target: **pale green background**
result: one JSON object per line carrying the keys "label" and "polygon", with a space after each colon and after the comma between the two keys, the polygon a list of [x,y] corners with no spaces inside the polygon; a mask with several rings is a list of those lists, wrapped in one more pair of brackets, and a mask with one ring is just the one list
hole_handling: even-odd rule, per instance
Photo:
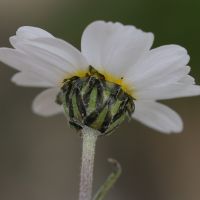
{"label": "pale green background", "polygon": [[[81,147],[81,140],[68,127],[65,117],[61,115],[48,118],[43,118],[32,113],[31,108],[31,103],[33,99],[42,89],[19,87],[10,82],[10,78],[16,71],[0,63],[0,89],[1,93],[0,102],[0,200],[73,200],[78,199]],[[100,139],[97,143],[94,174],[94,192],[101,185],[111,171],[110,167],[106,160],[110,157],[118,159],[123,167],[123,174],[104,200],[200,200],[200,97],[162,101],[178,112],[184,120],[184,130],[181,134],[165,135],[144,126],[133,120],[124,122],[111,136]],[[120,0],[36,0],[0,0],[0,46],[10,47],[8,38],[13,35],[20,26],[35,26],[47,30],[55,36],[63,39],[80,49],[80,41],[83,30],[91,22],[95,20],[118,21],[124,24],[131,24],[145,31],[152,31],[155,35],[155,41],[153,47],[169,44],[179,44],[188,50],[191,60],[189,64],[192,68],[191,75],[195,77],[196,83],[200,85],[200,11],[200,1],[194,0]]]}

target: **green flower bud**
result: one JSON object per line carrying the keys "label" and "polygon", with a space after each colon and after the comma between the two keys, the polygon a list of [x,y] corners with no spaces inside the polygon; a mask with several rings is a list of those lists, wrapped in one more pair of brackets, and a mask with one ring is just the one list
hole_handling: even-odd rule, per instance
{"label": "green flower bud", "polygon": [[126,112],[130,118],[134,111],[134,105],[133,98],[128,94],[122,90],[121,85],[105,80],[105,77],[92,67],[90,65],[89,70],[89,74],[82,78],[75,76],[69,79],[65,79],[63,87],[61,88],[62,92],[58,94],[56,101],[59,104],[63,104],[65,112],[69,120],[69,126],[77,133],[81,136],[81,130],[85,125],[98,131],[104,135],[110,134],[124,119],[126,114]]}

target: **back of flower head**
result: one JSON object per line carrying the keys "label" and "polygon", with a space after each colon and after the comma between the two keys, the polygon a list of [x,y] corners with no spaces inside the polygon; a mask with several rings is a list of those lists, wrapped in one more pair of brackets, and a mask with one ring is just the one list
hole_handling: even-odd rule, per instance
{"label": "back of flower head", "polygon": [[74,131],[80,135],[82,135],[82,130],[85,125],[100,132],[99,136],[110,134],[124,119],[127,112],[130,119],[134,111],[134,103],[132,98],[130,95],[123,91],[120,85],[105,80],[105,77],[92,67],[90,65],[89,69],[89,73],[86,74],[86,77],[81,78],[76,76],[68,79],[64,80],[64,84],[57,98],[56,103],[63,104],[65,112],[69,121],[69,125]]}

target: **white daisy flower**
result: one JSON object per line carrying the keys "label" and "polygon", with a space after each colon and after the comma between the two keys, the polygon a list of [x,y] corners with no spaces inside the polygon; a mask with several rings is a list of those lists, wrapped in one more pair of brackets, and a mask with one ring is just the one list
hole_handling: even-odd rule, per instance
{"label": "white daisy flower", "polygon": [[16,36],[11,37],[10,41],[14,49],[6,48],[0,48],[0,60],[6,64],[20,71],[13,76],[11,80],[19,86],[38,87],[49,87],[34,99],[32,108],[35,113],[45,117],[54,115],[63,112],[63,107],[55,103],[56,97],[63,85],[63,80],[76,76],[82,78],[89,74],[89,66],[91,66],[106,78],[104,79],[122,86],[123,91],[132,97],[135,105],[135,110],[132,117],[142,123],[163,133],[181,132],[183,128],[183,124],[179,115],[174,111],[168,107],[155,101],[158,100],[200,95],[200,87],[195,85],[194,78],[188,75],[190,68],[188,65],[189,59],[186,49],[177,45],[166,45],[150,50],[155,36],[151,33],[146,33],[132,26],[125,26],[119,23],[97,21],[90,24],[83,33],[81,41],[81,52],[70,44],[60,39],[56,38],[49,33],[41,29],[33,27],[22,27],[17,30]]}

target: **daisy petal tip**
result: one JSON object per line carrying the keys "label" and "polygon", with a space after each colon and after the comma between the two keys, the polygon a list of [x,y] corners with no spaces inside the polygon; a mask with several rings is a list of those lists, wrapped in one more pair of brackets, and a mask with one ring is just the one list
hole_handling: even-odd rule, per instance
{"label": "daisy petal tip", "polygon": [[52,116],[55,114],[50,114],[47,112],[41,111],[43,110],[39,107],[38,106],[36,100],[35,98],[32,104],[32,107],[31,108],[33,113],[40,116],[45,118],[48,117]]}
{"label": "daisy petal tip", "polygon": [[58,114],[63,113],[63,107],[55,103],[55,98],[58,93],[59,93],[60,89],[61,88],[49,88],[51,89],[47,89],[38,94],[33,101],[32,106],[32,110],[34,113],[43,117],[48,117],[53,116]]}
{"label": "daisy petal tip", "polygon": [[172,129],[171,130],[169,133],[170,134],[178,134],[182,132],[183,130],[183,123],[181,117],[180,119],[180,123],[176,124],[176,125],[177,126]]}
{"label": "daisy petal tip", "polygon": [[[174,121],[174,125],[168,128],[171,128],[169,132],[167,133],[170,134],[178,134],[182,132],[183,130],[184,125],[183,124],[182,118],[174,111],[174,112],[176,115],[176,120],[175,120]],[[174,118],[175,119],[175,116]]]}
{"label": "daisy petal tip", "polygon": [[49,117],[52,115],[49,116],[48,114],[44,113],[42,113],[33,106],[35,105],[32,105],[32,112],[35,114],[40,116],[44,118]]}
{"label": "daisy petal tip", "polygon": [[16,85],[17,85],[17,83],[15,79],[15,75],[11,77],[13,78],[10,79],[10,81]]}
{"label": "daisy petal tip", "polygon": [[[107,22],[104,21],[102,20],[98,20],[90,23],[86,28],[91,26],[98,26],[98,25],[103,25],[103,24],[106,24]],[[108,23],[110,23],[108,22]]]}
{"label": "daisy petal tip", "polygon": [[[151,46],[153,44],[154,38],[155,38],[153,33],[151,32],[146,32],[140,29],[137,29],[135,26],[135,29],[139,32],[137,33],[141,33],[140,34],[145,36],[146,40],[151,41]],[[132,27],[134,27],[133,25]]]}
{"label": "daisy petal tip", "polygon": [[[191,70],[191,68],[192,67],[188,66],[183,67],[185,68],[186,74],[185,76],[188,75]],[[183,77],[184,77],[184,76],[183,75]]]}
{"label": "daisy petal tip", "polygon": [[32,106],[32,112],[36,115],[43,117],[44,118],[52,116],[50,115],[45,114],[47,113],[42,113],[38,110],[33,107],[35,106]]}
{"label": "daisy petal tip", "polygon": [[149,36],[150,37],[154,40],[155,37],[153,33],[152,32],[148,32]]}
{"label": "daisy petal tip", "polygon": [[188,61],[187,60],[188,64],[190,60],[190,57],[186,51],[186,58]]}
{"label": "daisy petal tip", "polygon": [[[183,126],[179,126],[181,127],[177,127],[174,129],[169,129],[163,130],[165,129],[160,130],[162,129],[157,130],[159,132],[167,135],[176,134],[180,134],[183,130]],[[154,129],[156,130],[156,128]]]}
{"label": "daisy petal tip", "polygon": [[147,32],[146,34],[148,35],[149,39],[149,41],[152,41],[152,44],[150,45],[153,45],[154,39],[155,37],[153,33],[151,32]]}
{"label": "daisy petal tip", "polygon": [[[176,134],[180,134],[183,130],[183,124],[179,125],[176,125],[178,126],[171,128],[173,127],[169,127],[169,130],[168,128],[164,129],[161,129],[157,130],[159,132],[167,135]],[[154,129],[156,130],[156,128]]]}
{"label": "daisy petal tip", "polygon": [[0,61],[4,63],[9,59],[10,54],[11,50],[12,52],[13,50],[14,49],[4,47],[0,48]]}
{"label": "daisy petal tip", "polygon": [[9,40],[11,44],[16,41],[16,36],[11,36],[9,39]]}
{"label": "daisy petal tip", "polygon": [[38,37],[54,37],[53,35],[46,31],[42,29],[37,27],[27,26],[23,26],[21,27],[17,30],[16,35],[22,39],[34,39]]}
{"label": "daisy petal tip", "polygon": [[182,131],[183,129],[183,122],[180,116],[173,110],[165,105],[153,101],[145,102],[137,102],[136,100],[135,104],[136,108],[134,113],[132,117],[147,126],[154,129],[159,132],[167,134],[174,133],[178,133]]}

